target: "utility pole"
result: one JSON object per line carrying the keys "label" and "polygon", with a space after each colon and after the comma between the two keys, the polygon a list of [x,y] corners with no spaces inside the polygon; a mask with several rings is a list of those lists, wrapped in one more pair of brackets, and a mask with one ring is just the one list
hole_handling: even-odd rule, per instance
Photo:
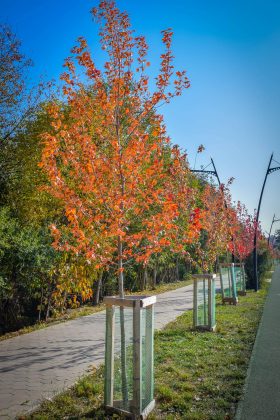
{"label": "utility pole", "polygon": [[259,287],[258,275],[257,254],[257,235],[259,219],[260,210],[263,196],[264,189],[266,184],[267,178],[269,174],[278,170],[280,170],[280,166],[276,167],[271,167],[271,166],[273,159],[273,152],[272,154],[269,161],[269,162],[265,177],[262,188],[259,200],[255,224],[254,242],[253,257],[253,271],[254,285],[255,291],[258,291]]}

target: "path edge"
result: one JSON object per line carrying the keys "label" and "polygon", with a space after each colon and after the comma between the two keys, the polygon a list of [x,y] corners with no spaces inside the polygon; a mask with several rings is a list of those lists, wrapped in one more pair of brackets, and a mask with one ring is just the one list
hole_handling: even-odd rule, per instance
{"label": "path edge", "polygon": [[253,362],[255,358],[256,350],[259,339],[261,328],[263,324],[265,309],[268,303],[268,294],[269,296],[272,280],[272,278],[268,288],[268,292],[266,297],[260,322],[259,323],[258,330],[256,335],[254,344],[251,355],[244,385],[242,389],[242,396],[238,403],[238,404],[234,420],[242,420],[242,414],[244,405],[245,397],[246,396],[249,382],[249,378],[251,374]]}

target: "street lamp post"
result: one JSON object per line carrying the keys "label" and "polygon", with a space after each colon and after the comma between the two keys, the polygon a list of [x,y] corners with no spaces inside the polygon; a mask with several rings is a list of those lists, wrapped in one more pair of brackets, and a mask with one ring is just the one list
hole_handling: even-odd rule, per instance
{"label": "street lamp post", "polygon": [[[201,173],[205,173],[208,174],[213,175],[217,178],[219,186],[221,186],[221,184],[215,165],[213,160],[211,157],[211,162],[214,170],[206,170],[205,168],[199,169],[201,170],[192,169],[191,172]],[[206,166],[208,167],[210,164]]]}
{"label": "street lamp post", "polygon": [[276,219],[275,216],[275,214],[274,214],[272,222],[270,228],[268,239],[268,246],[270,243],[270,239],[272,230],[273,224],[280,221],[280,219]]}
{"label": "street lamp post", "polygon": [[272,153],[266,173],[261,192],[258,205],[255,224],[254,242],[253,257],[253,274],[255,291],[258,291],[259,287],[258,275],[257,268],[257,236],[259,217],[262,200],[264,189],[266,184],[267,178],[269,174],[278,170],[280,170],[280,166],[276,167],[271,167],[271,164],[273,160],[273,153]]}
{"label": "street lamp post", "polygon": [[[204,173],[212,175],[214,175],[217,179],[220,188],[221,186],[221,184],[220,179],[213,160],[214,159],[210,158],[211,159],[211,163],[213,167],[213,170],[204,170],[207,168],[203,168],[199,170],[193,169],[192,168],[191,172],[201,173]],[[234,253],[232,253],[232,261],[234,264],[235,260]],[[225,208],[227,209],[228,207],[226,201],[224,201]],[[234,244],[234,239],[232,236],[232,241]],[[206,166],[208,167],[210,164]]]}

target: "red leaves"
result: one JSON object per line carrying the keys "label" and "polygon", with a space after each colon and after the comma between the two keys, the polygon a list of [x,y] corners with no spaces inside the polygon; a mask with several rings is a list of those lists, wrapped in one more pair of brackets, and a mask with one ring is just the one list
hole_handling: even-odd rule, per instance
{"label": "red leaves", "polygon": [[170,49],[172,40],[173,33],[171,29],[172,28],[169,28],[160,32],[163,34],[162,40],[165,45],[166,45],[167,49]]}
{"label": "red leaves", "polygon": [[198,153],[202,153],[205,149],[205,148],[202,144],[198,147],[197,152]]}
{"label": "red leaves", "polygon": [[206,235],[206,241],[204,238],[203,247],[199,242],[195,252],[198,260],[199,260],[203,270],[209,270],[215,262],[217,257],[227,251],[227,247],[232,239],[231,226],[232,214],[234,213],[231,207],[230,197],[229,192],[227,187],[217,189],[207,184],[201,196],[202,205],[203,209],[200,212],[200,220],[196,221],[196,214],[194,214],[194,225],[198,225],[198,229],[202,228]]}
{"label": "red leaves", "polygon": [[85,38],[83,37],[79,37],[77,40],[79,45],[76,46],[72,48],[71,53],[76,55],[81,54],[81,52],[87,48],[87,42]]}
{"label": "red leaves", "polygon": [[[231,252],[234,253],[237,258],[242,261],[253,251],[254,245],[254,238],[256,223],[255,219],[249,215],[247,210],[244,205],[238,202],[235,210],[234,217],[232,221],[232,228],[233,242],[229,246]],[[261,235],[261,231],[258,227],[258,239]]]}

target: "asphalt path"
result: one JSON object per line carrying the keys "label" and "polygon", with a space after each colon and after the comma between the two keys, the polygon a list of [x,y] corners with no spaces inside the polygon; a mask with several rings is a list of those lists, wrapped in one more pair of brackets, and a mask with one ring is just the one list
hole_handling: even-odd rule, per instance
{"label": "asphalt path", "polygon": [[[63,391],[75,383],[79,377],[91,370],[93,366],[98,366],[104,362],[105,311],[62,323],[0,342],[0,419],[12,419],[33,409],[45,398],[53,398],[55,394]],[[191,285],[157,295],[157,302],[155,306],[155,328],[160,329],[187,310],[192,309],[193,287]]]}

